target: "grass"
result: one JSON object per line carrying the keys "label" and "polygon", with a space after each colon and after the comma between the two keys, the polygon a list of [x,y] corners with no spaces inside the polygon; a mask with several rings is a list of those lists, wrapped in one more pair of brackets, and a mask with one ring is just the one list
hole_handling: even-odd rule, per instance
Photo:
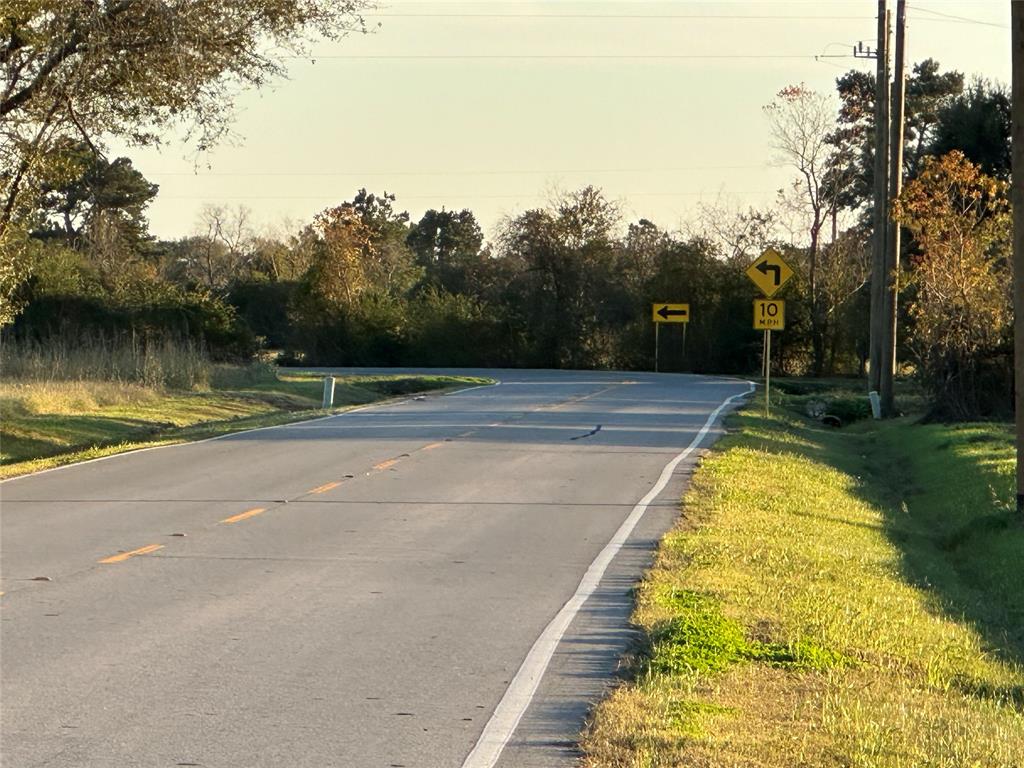
{"label": "grass", "polygon": [[212,367],[203,349],[193,343],[168,340],[147,342],[137,337],[123,340],[88,337],[76,340],[65,338],[51,340],[43,344],[18,340],[5,340],[0,350],[0,358],[5,379],[40,381],[108,381],[137,383],[149,387],[166,387],[176,389],[192,389],[206,387],[209,383]]}
{"label": "grass", "polygon": [[867,420],[838,431],[824,428],[795,409],[781,409],[766,421],[755,404],[732,419],[732,430],[696,473],[678,526],[663,539],[654,567],[639,587],[634,620],[647,639],[627,662],[632,675],[597,708],[583,736],[584,766],[742,766],[888,768],[935,767],[1018,768],[1024,762],[1024,530],[1011,508],[1013,472],[1012,436],[1004,425],[917,425],[906,419],[881,424]]}
{"label": "grass", "polygon": [[[326,414],[320,407],[322,395],[322,375],[297,371],[280,372],[269,366],[256,364],[249,366],[208,365],[206,386],[200,389],[174,389],[131,382],[100,380],[5,379],[0,385],[0,477],[9,477],[64,464],[144,447],[188,441],[256,427],[270,426]],[[433,376],[350,376],[337,379],[333,412],[399,395],[487,382],[476,378]]]}

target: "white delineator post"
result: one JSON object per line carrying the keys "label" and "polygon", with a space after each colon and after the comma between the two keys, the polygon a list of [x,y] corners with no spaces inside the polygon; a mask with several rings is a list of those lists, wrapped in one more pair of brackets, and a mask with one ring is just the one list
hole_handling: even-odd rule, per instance
{"label": "white delineator post", "polygon": [[335,377],[325,377],[323,381],[323,393],[322,408],[326,409],[333,407],[335,384]]}

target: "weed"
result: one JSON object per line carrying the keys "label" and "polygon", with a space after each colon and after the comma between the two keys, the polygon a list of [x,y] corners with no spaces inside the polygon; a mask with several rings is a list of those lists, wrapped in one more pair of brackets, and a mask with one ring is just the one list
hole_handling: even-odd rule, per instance
{"label": "weed", "polygon": [[668,598],[661,598],[662,605],[672,611],[672,617],[655,625],[651,632],[651,652],[648,664],[651,671],[662,674],[704,673],[722,671],[731,665],[745,661],[754,661],[782,667],[809,669],[824,671],[850,662],[841,654],[823,647],[806,637],[787,643],[764,641],[751,638],[739,622],[725,617],[719,602],[709,596],[690,591],[676,591]]}
{"label": "weed", "polygon": [[672,600],[673,617],[655,626],[651,634],[652,651],[649,664],[652,670],[659,673],[706,672],[720,671],[732,664],[749,657],[749,644],[740,625],[724,617],[719,607],[712,599],[694,592],[679,592]]}
{"label": "weed", "polygon": [[149,387],[183,389],[187,390],[205,387],[209,384],[210,363],[203,349],[191,343],[178,343],[167,340],[160,342],[147,342],[136,337],[122,342],[90,337],[76,342],[68,339],[54,339],[42,344],[26,341],[6,341],[0,348],[0,365],[7,380],[58,381],[111,381],[136,383]]}

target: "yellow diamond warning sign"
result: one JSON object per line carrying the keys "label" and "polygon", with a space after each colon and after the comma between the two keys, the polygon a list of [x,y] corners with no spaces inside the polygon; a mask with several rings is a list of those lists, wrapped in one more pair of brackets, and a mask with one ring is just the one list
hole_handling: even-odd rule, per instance
{"label": "yellow diamond warning sign", "polygon": [[747,275],[765,296],[772,297],[795,274],[776,249],[768,248],[762,254],[746,271]]}

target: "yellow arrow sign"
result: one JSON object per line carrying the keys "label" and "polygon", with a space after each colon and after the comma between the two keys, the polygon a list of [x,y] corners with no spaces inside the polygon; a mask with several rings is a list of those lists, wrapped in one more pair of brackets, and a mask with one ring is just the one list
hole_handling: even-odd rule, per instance
{"label": "yellow arrow sign", "polygon": [[765,296],[772,297],[794,275],[793,271],[776,250],[770,248],[765,250],[759,258],[746,270],[746,274]]}
{"label": "yellow arrow sign", "polygon": [[783,330],[785,326],[785,301],[780,299],[754,299],[753,329],[758,330]]}
{"label": "yellow arrow sign", "polygon": [[690,317],[689,304],[681,303],[656,303],[652,305],[652,316],[655,323],[688,323]]}

